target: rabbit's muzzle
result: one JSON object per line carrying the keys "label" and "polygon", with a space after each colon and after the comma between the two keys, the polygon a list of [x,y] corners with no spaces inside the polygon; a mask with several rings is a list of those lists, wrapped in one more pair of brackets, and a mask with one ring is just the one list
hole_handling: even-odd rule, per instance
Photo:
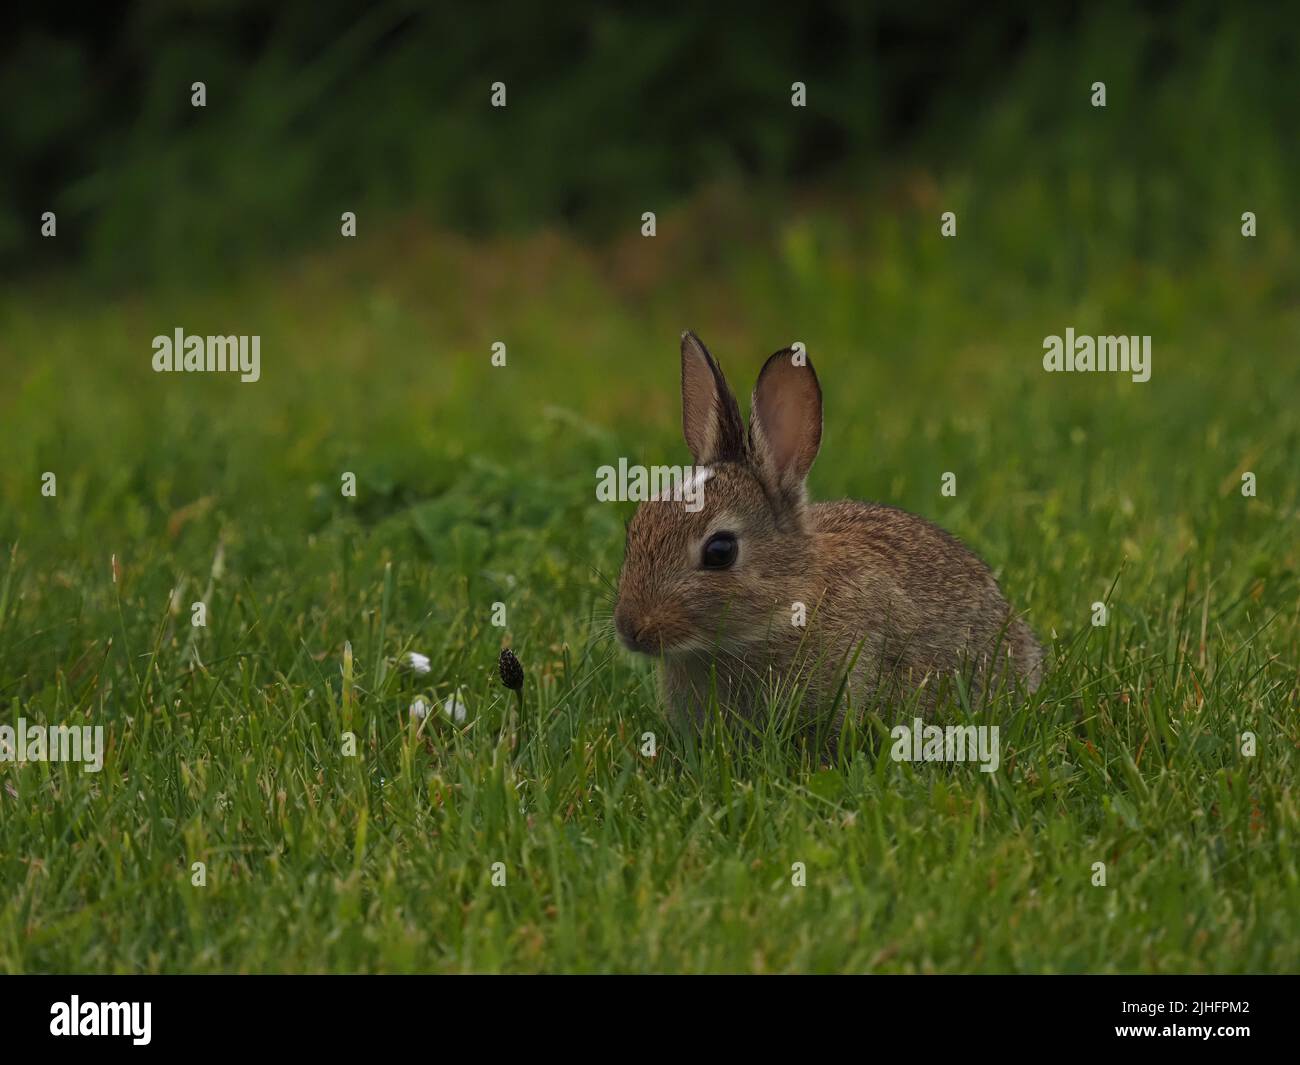
{"label": "rabbit's muzzle", "polygon": [[687,634],[682,619],[675,617],[673,611],[659,607],[648,610],[639,610],[629,606],[624,602],[619,602],[615,609],[614,620],[619,639],[627,649],[634,652],[654,656],[673,651]]}

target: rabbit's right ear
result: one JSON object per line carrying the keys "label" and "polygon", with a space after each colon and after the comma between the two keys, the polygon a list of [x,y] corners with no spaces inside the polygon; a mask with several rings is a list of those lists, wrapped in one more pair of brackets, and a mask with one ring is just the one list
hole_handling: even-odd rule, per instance
{"label": "rabbit's right ear", "polygon": [[784,349],[772,355],[762,369],[753,393],[750,432],[750,448],[757,471],[769,492],[769,496],[798,511],[806,499],[805,481],[820,449],[822,426],[822,394],[815,371],[805,352]]}
{"label": "rabbit's right ear", "polygon": [[700,340],[688,330],[681,339],[683,428],[685,440],[697,464],[704,465],[722,461],[742,462],[745,452],[745,433],[737,402],[726,382],[721,370]]}

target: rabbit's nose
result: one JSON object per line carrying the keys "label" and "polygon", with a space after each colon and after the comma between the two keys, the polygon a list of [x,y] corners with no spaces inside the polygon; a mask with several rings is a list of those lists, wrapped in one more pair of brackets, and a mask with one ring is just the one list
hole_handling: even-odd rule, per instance
{"label": "rabbit's nose", "polygon": [[641,637],[645,627],[631,611],[620,604],[615,611],[615,627],[620,639],[629,650],[636,652],[646,653],[648,649]]}
{"label": "rabbit's nose", "polygon": [[614,619],[616,630],[620,638],[625,644],[630,646],[635,643],[637,627],[630,611],[620,604],[616,607]]}

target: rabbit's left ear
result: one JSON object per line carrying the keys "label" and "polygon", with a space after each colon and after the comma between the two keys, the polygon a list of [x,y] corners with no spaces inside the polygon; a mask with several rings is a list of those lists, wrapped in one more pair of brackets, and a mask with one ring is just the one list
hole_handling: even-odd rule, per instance
{"label": "rabbit's left ear", "polygon": [[697,464],[708,465],[717,462],[743,462],[745,445],[744,428],[737,402],[717,363],[693,332],[688,331],[681,336],[683,429],[685,439]]}
{"label": "rabbit's left ear", "polygon": [[760,373],[753,394],[749,435],[751,455],[761,477],[770,490],[788,503],[797,505],[805,499],[804,482],[819,452],[822,427],[822,398],[820,386],[811,362],[803,350],[786,349],[771,355]]}

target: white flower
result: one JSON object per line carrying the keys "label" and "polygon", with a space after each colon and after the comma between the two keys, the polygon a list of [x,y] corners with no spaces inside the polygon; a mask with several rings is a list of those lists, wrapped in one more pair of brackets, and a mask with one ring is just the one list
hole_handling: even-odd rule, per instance
{"label": "white flower", "polygon": [[418,675],[425,675],[431,672],[431,668],[430,659],[425,655],[414,652],[409,652],[406,656],[405,663],[409,669],[413,670]]}
{"label": "white flower", "polygon": [[416,722],[420,722],[425,719],[429,711],[429,706],[423,698],[417,697],[410,705],[409,712],[411,719]]}
{"label": "white flower", "polygon": [[462,723],[466,720],[467,710],[465,703],[460,699],[460,688],[455,693],[447,698],[443,707],[444,714],[454,722],[458,724]]}

